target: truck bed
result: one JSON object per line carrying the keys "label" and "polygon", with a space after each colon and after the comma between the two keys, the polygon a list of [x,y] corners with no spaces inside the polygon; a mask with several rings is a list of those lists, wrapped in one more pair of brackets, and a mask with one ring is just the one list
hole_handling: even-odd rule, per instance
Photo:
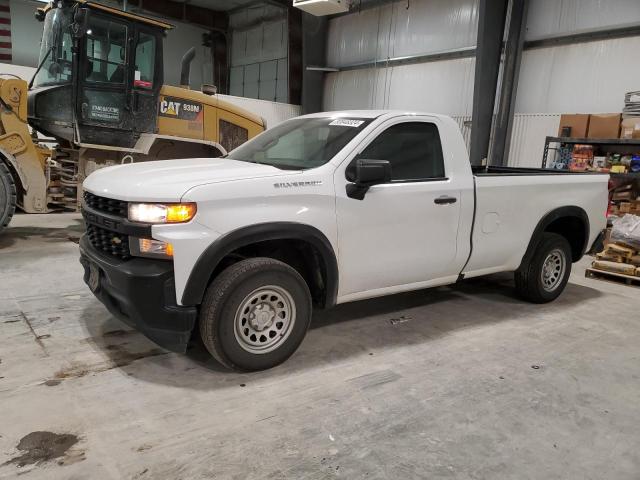
{"label": "truck bed", "polygon": [[562,207],[579,208],[589,216],[589,246],[605,223],[608,174],[534,168],[519,168],[491,166],[472,167],[475,186],[475,207],[472,236],[472,253],[463,273],[468,277],[517,269],[538,223],[550,212]]}

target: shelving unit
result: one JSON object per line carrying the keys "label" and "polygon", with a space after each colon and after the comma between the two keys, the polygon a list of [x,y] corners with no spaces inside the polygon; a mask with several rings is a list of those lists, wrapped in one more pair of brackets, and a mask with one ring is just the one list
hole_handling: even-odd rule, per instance
{"label": "shelving unit", "polygon": [[[555,152],[559,150],[559,147],[552,147],[549,145],[553,143],[562,144],[581,144],[616,147],[616,153],[637,153],[640,149],[640,139],[604,139],[582,138],[556,137],[554,136],[547,136],[545,140],[545,144],[543,153],[542,168],[547,168],[549,151],[551,150]],[[639,175],[635,173],[625,174],[628,175]]]}

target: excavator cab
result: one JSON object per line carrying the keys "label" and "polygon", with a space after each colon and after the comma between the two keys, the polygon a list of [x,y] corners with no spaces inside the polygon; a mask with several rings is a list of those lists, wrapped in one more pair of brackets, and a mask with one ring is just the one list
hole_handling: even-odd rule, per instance
{"label": "excavator cab", "polygon": [[85,0],[59,0],[37,10],[36,17],[44,22],[38,69],[30,84],[28,109],[29,123],[38,130],[59,140],[82,146],[106,146],[118,148],[133,148],[142,133],[155,133],[160,90],[163,84],[163,38],[166,30],[172,28],[169,24]]}

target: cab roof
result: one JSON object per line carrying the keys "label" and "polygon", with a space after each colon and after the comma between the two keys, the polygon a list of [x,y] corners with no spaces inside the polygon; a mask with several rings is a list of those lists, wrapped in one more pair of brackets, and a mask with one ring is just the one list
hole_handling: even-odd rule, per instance
{"label": "cab roof", "polygon": [[[74,3],[80,4],[92,9],[98,10],[136,22],[138,22],[168,30],[175,27],[171,24],[157,20],[152,18],[111,7],[92,1],[86,0],[73,0]],[[45,13],[52,8],[52,3],[48,3],[45,7],[37,9]]]}

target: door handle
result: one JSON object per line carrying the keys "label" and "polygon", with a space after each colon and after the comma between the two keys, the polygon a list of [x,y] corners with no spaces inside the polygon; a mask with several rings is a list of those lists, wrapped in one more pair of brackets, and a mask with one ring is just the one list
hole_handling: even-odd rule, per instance
{"label": "door handle", "polygon": [[444,195],[434,199],[434,203],[440,205],[448,204],[452,204],[456,202],[457,198],[449,196]]}

